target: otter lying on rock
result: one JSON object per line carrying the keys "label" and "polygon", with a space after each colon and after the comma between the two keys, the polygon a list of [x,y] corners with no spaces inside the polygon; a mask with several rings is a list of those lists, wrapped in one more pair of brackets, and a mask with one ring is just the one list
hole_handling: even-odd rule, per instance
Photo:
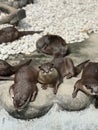
{"label": "otter lying on rock", "polygon": [[35,33],[40,33],[43,31],[18,31],[14,26],[12,27],[7,27],[0,30],[0,44],[3,43],[11,42],[15,40],[20,38],[21,37],[25,35],[33,35]]}
{"label": "otter lying on rock", "polygon": [[[13,66],[6,62],[7,61],[1,60],[0,61],[0,77],[1,75],[0,79],[4,79],[4,77],[1,76],[9,76],[10,76],[14,74],[18,71],[18,69],[25,65],[28,65],[31,61],[31,59],[27,60],[29,61],[26,61],[23,63]],[[6,80],[7,77],[5,77]],[[11,79],[11,78],[10,77],[10,79]]]}
{"label": "otter lying on rock", "polygon": [[65,56],[67,54],[68,50],[68,46],[63,38],[57,35],[54,35],[49,34],[45,35],[39,39],[36,43],[37,50],[38,52],[42,52],[50,55],[54,55],[58,53],[63,56]]}
{"label": "otter lying on rock", "polygon": [[19,111],[23,109],[23,108],[27,106],[30,101],[34,101],[36,97],[38,91],[37,86],[36,87],[38,73],[37,72],[34,68],[29,66],[30,65],[27,65],[22,67],[17,71],[16,75],[15,73],[14,83],[10,88],[9,93],[10,91],[11,96],[13,99],[13,103],[16,110]]}
{"label": "otter lying on rock", "polygon": [[98,107],[98,96],[97,98],[98,94],[98,62],[89,62],[83,70],[82,76],[80,80],[77,81],[74,86],[74,90],[72,94],[72,96],[74,99],[77,95],[78,91],[81,91],[89,95],[95,96],[96,97],[95,106],[97,109]]}
{"label": "otter lying on rock", "polygon": [[83,68],[87,63],[89,60],[86,61],[80,64],[75,67],[74,66],[73,61],[69,58],[64,57],[61,56],[57,57],[56,57],[50,62],[45,63],[40,66],[39,67],[38,83],[39,81],[42,85],[42,88],[45,89],[47,89],[47,84],[51,84],[54,89],[53,91],[55,95],[56,94],[59,86],[63,81],[63,79],[66,75],[67,80],[68,79],[74,76],[75,76],[80,73]]}

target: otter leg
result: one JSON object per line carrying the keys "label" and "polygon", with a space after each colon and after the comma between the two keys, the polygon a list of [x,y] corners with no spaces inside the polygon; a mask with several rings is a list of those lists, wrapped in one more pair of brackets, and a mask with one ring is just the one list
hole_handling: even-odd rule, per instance
{"label": "otter leg", "polygon": [[36,101],[35,100],[38,93],[38,90],[37,85],[34,91],[33,90],[32,96],[30,102]]}
{"label": "otter leg", "polygon": [[47,89],[47,85],[46,84],[42,84],[41,87],[42,89],[46,90]]}
{"label": "otter leg", "polygon": [[75,83],[73,93],[72,92],[72,97],[75,98],[76,97],[79,90],[82,90],[82,85],[81,80],[79,80]]}
{"label": "otter leg", "polygon": [[56,94],[58,90],[59,86],[62,82],[63,81],[59,80],[55,83],[53,83],[53,88],[54,88],[53,92],[56,96]]}
{"label": "otter leg", "polygon": [[68,79],[74,76],[75,74],[74,66],[73,62],[70,58],[66,58],[65,60],[65,64],[66,74],[66,78]]}
{"label": "otter leg", "polygon": [[14,97],[14,93],[13,88],[14,90],[14,83],[11,87],[10,85],[9,93],[12,99]]}

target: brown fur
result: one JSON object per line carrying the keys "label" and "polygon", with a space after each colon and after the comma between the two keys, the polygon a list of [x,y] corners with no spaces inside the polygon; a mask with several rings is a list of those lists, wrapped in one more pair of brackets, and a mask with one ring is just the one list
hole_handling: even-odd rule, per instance
{"label": "brown fur", "polygon": [[51,62],[45,63],[40,66],[39,67],[39,73],[38,80],[41,84],[42,82],[42,88],[45,89],[47,88],[47,84],[52,84],[52,85],[54,89],[54,94],[56,94],[59,86],[63,81],[63,79],[66,75],[67,80],[68,79],[72,77],[77,75],[75,74],[79,74],[83,68],[84,64],[85,64],[89,61],[86,61],[75,67],[74,66],[73,61],[69,58],[64,57],[60,56],[59,57],[55,57]]}
{"label": "brown fur", "polygon": [[54,35],[48,34],[42,37],[36,42],[36,46],[38,51],[41,52],[51,55],[56,55],[57,53],[63,56],[65,56],[67,54],[68,50],[68,46],[63,38],[57,35]]}
{"label": "brown fur", "polygon": [[22,109],[27,106],[30,101],[34,101],[36,97],[38,91],[37,86],[36,87],[38,73],[37,72],[32,66],[31,68],[28,64],[28,66],[25,66],[21,67],[15,75],[14,84],[11,86],[9,91],[11,92],[9,93],[13,95],[13,103],[17,111],[18,110]]}
{"label": "brown fur", "polygon": [[0,30],[0,44],[3,43],[11,42],[15,40],[20,38],[21,37],[25,35],[33,35],[35,33],[40,33],[43,31],[18,31],[14,26],[12,27],[7,27]]}
{"label": "brown fur", "polygon": [[[74,86],[74,90],[72,95],[74,99],[77,95],[78,91],[81,91],[89,95],[96,96],[98,96],[98,62],[94,63],[96,62],[92,62],[88,63],[88,64],[84,69],[80,80],[77,81]],[[98,107],[98,98],[96,98],[95,108],[96,107]]]}
{"label": "brown fur", "polygon": [[[7,61],[1,60],[0,61],[0,76],[10,76],[14,74],[18,71],[18,69],[25,65],[27,65],[31,62],[31,58],[30,60],[26,61],[23,63],[13,66],[6,62]],[[1,79],[2,79],[2,78],[1,77]]]}

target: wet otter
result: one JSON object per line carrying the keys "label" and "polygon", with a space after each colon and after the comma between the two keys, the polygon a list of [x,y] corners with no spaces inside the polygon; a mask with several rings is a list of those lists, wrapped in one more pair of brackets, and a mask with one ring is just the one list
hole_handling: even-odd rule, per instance
{"label": "wet otter", "polygon": [[69,58],[64,57],[60,56],[59,57],[55,57],[51,62],[45,63],[40,66],[39,67],[38,83],[39,81],[42,85],[42,88],[45,89],[47,88],[47,84],[52,84],[53,89],[54,88],[53,92],[55,93],[53,94],[56,94],[59,86],[63,81],[63,79],[66,75],[67,80],[68,79],[74,76],[75,76],[80,73],[84,66],[88,61],[88,60],[80,64],[75,67],[74,66],[73,61]]}
{"label": "wet otter", "polygon": [[77,95],[78,91],[81,91],[89,95],[96,96],[97,96],[96,98],[95,107],[98,107],[98,66],[98,62],[89,62],[85,68],[84,67],[83,72],[81,78],[82,79],[80,79],[76,82],[74,86],[74,90],[72,94],[72,96],[74,99]]}
{"label": "wet otter", "polygon": [[37,72],[34,68],[29,66],[30,65],[26,65],[26,66],[21,67],[17,72],[15,75],[14,82],[15,83],[11,86],[9,91],[11,95],[13,98],[13,103],[16,110],[19,111],[23,109],[23,108],[27,106],[30,101],[34,101],[36,97],[38,91],[37,86],[36,87],[38,73]]}
{"label": "wet otter", "polygon": [[0,44],[3,43],[11,42],[25,35],[31,35],[35,33],[40,33],[43,31],[18,31],[14,26],[12,27],[7,27],[0,30]]}
{"label": "wet otter", "polygon": [[91,62],[90,61],[84,69],[82,74],[81,79],[78,80],[75,84],[73,94],[73,98],[76,97],[78,91],[80,90],[86,93],[91,95],[95,95],[98,94],[98,86],[97,88],[98,82],[98,63]]}
{"label": "wet otter", "polygon": [[48,34],[46,35],[45,35],[39,39],[36,43],[37,50],[38,52],[42,52],[46,54],[53,55],[57,54],[58,53],[63,56],[65,56],[68,52],[68,46],[63,38],[57,35]]}
{"label": "wet otter", "polygon": [[[10,76],[14,74],[16,74],[14,73],[18,71],[17,70],[21,67],[25,65],[28,65],[31,61],[31,59],[27,60],[29,61],[26,61],[23,63],[13,66],[6,62],[7,61],[1,60],[0,61],[0,76]],[[2,78],[1,77],[1,79],[2,79]]]}

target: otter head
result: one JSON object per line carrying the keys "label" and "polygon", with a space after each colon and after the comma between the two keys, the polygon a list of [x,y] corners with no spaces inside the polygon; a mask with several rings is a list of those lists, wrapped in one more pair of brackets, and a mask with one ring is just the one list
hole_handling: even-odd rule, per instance
{"label": "otter head", "polygon": [[6,61],[2,60],[0,60],[0,69],[3,69],[11,67],[10,66]]}
{"label": "otter head", "polygon": [[98,95],[98,86],[93,84],[91,85],[87,85],[83,86],[84,91],[88,94],[94,96],[94,95]]}
{"label": "otter head", "polygon": [[46,63],[42,64],[40,67],[39,65],[39,70],[38,81],[41,83],[48,83],[46,84],[51,83],[53,82],[53,81],[57,79],[58,75],[58,72],[54,66],[54,64],[50,63]]}
{"label": "otter head", "polygon": [[7,61],[1,60],[0,61],[0,75],[2,76],[6,76],[10,74],[11,72],[11,65],[6,62]]}
{"label": "otter head", "polygon": [[19,83],[21,82],[14,84],[13,95],[13,102],[14,106],[17,111],[20,110],[21,110],[27,106],[31,98],[31,94],[32,94],[31,88],[29,91],[28,87],[29,89],[29,84],[25,82]]}
{"label": "otter head", "polygon": [[28,98],[24,95],[20,97],[20,96],[17,95],[19,94],[16,94],[13,99],[13,103],[16,110],[19,111],[23,110],[23,107],[24,109],[29,102],[30,100],[30,97]]}
{"label": "otter head", "polygon": [[96,85],[91,85],[91,90],[93,91],[91,91],[93,95],[98,95],[98,86]]}

